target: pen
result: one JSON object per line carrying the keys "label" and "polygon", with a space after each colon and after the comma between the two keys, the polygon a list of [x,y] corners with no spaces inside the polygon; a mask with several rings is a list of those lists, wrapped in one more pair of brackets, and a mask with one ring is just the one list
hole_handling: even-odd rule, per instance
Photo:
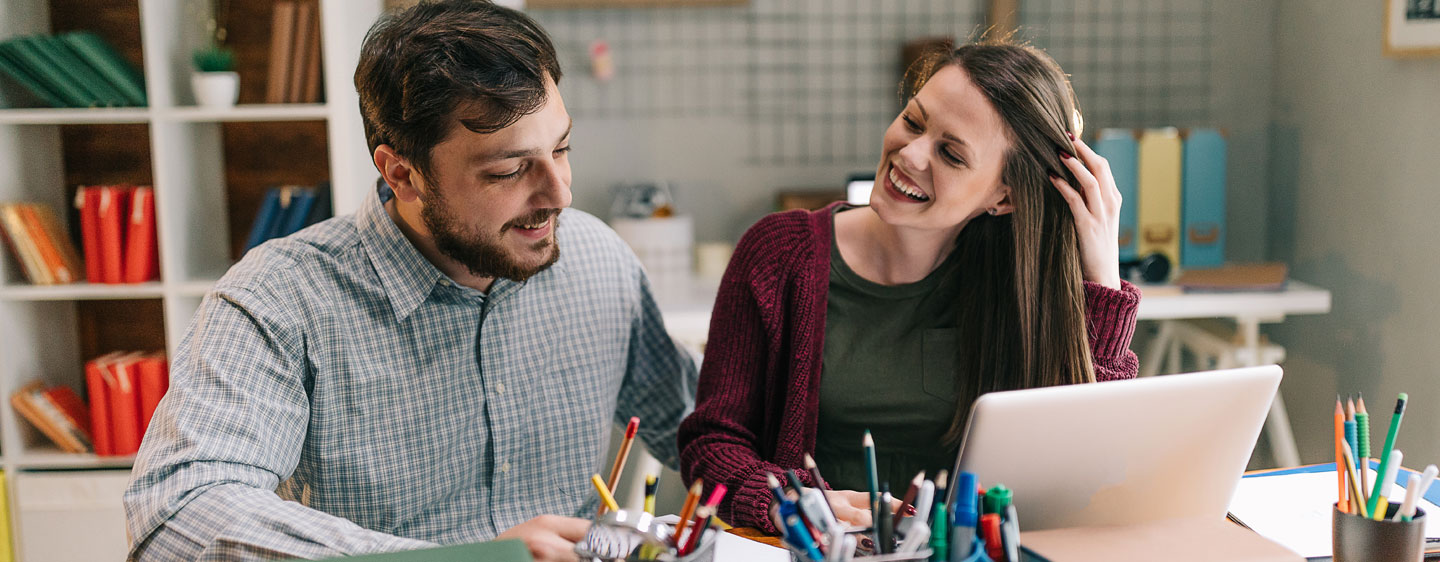
{"label": "pen", "polygon": [[611,510],[619,511],[619,508],[610,491],[598,474],[594,474],[591,479],[592,483],[596,489],[602,501],[602,505]]}
{"label": "pen", "polygon": [[1343,444],[1343,452],[1345,465],[1350,483],[1351,493],[1357,500],[1351,503],[1349,513],[1356,514],[1362,517],[1368,517],[1368,513],[1366,505],[1367,502],[1363,490],[1359,489],[1360,483],[1356,477],[1355,460],[1352,452],[1348,444]]}
{"label": "pen", "polygon": [[986,554],[995,562],[1005,562],[1004,557],[1005,553],[1000,532],[1000,514],[988,513],[981,516],[980,521],[980,526],[986,550]]}
{"label": "pen", "polygon": [[1003,541],[1007,558],[1012,562],[1020,562],[1019,549],[1019,532],[1018,513],[1015,504],[1011,503],[1006,506],[1005,517],[1002,523]]}
{"label": "pen", "polygon": [[791,470],[786,473],[792,485],[797,491],[799,513],[802,517],[814,530],[817,537],[829,534],[832,528],[838,525],[838,521],[833,517],[823,492],[815,488],[805,487],[795,472]]}
{"label": "pen", "polygon": [[894,514],[892,525],[897,529],[908,508],[914,507],[914,502],[924,479],[925,472],[922,470],[913,478],[903,498],[900,507]]}
{"label": "pen", "polygon": [[952,507],[953,517],[950,544],[950,562],[960,562],[970,557],[973,553],[972,549],[979,519],[977,501],[978,497],[974,492],[977,486],[977,478],[974,473],[962,471],[954,485],[955,491],[955,502]]}
{"label": "pen", "polygon": [[902,526],[896,528],[898,533],[905,534],[908,540],[908,533],[913,531],[917,527],[928,527],[931,506],[935,495],[935,484],[929,480],[924,480],[914,503],[915,515],[902,521]]}
{"label": "pen", "polygon": [[1371,498],[1371,503],[1378,506],[1370,512],[1372,519],[1379,521],[1384,519],[1388,511],[1388,493],[1393,487],[1393,483],[1397,476],[1398,469],[1403,459],[1403,453],[1397,449],[1392,449],[1387,457],[1381,463],[1382,470],[1377,480],[1375,494]]}
{"label": "pen", "polygon": [[894,524],[889,512],[889,507],[893,501],[887,482],[881,484],[880,504],[882,511],[878,512],[874,521],[878,529],[878,537],[879,547],[882,554],[894,553]]}
{"label": "pen", "polygon": [[[1419,498],[1424,497],[1430,487],[1440,472],[1440,468],[1433,464],[1426,466],[1417,483],[1412,475],[1411,483],[1407,487],[1407,500],[1412,492],[1409,488],[1414,488],[1413,493],[1415,497],[1415,504],[1418,504]],[[1403,512],[1403,516],[1402,521],[1409,521],[1413,518],[1415,511],[1415,505],[1411,505],[1407,512]]]}
{"label": "pen", "polygon": [[1348,506],[1345,477],[1344,472],[1341,467],[1343,460],[1342,444],[1344,443],[1344,414],[1342,404],[1337,394],[1334,416],[1334,451],[1336,468],[1335,472],[1337,480],[1337,503],[1342,511],[1348,512]]}
{"label": "pen", "polygon": [[[1381,462],[1377,475],[1386,475],[1397,435],[1404,413],[1408,395],[1402,392],[1398,394],[1396,405],[1391,420],[1382,452]],[[1383,506],[1377,510],[1378,502],[1387,485],[1387,478],[1380,478],[1375,482],[1369,501],[1368,507],[1373,516],[1378,511],[1381,515],[1375,518],[1380,520],[1386,510]]]}
{"label": "pen", "polygon": [[984,500],[984,513],[991,513],[1003,515],[1007,506],[1012,502],[1013,496],[1013,492],[1002,484],[997,484],[986,492]]}
{"label": "pen", "polygon": [[930,544],[932,551],[931,561],[936,562],[949,562],[949,539],[951,522],[945,501],[948,472],[941,470],[936,479],[935,486],[933,513],[930,521],[931,533]]}
{"label": "pen", "polygon": [[709,527],[715,511],[714,507],[706,505],[697,509],[696,514],[697,521],[693,526],[684,548],[677,550],[677,554],[684,556],[693,552],[695,548],[699,546],[704,534]]}
{"label": "pen", "polygon": [[647,474],[644,492],[643,512],[654,515],[655,497],[658,486],[658,477],[653,474]]}
{"label": "pen", "polygon": [[1419,489],[1422,476],[1417,473],[1412,473],[1407,480],[1406,489],[1406,493],[1400,507],[1397,511],[1392,520],[1409,522],[1412,519],[1415,512]]}
{"label": "pen", "polygon": [[[616,456],[609,475],[606,485],[608,490],[614,490],[618,485],[620,476],[637,432],[639,423],[639,417],[631,417],[627,425],[626,432]],[[598,513],[602,515],[605,513],[607,506],[602,505]]]}
{"label": "pen", "polygon": [[686,527],[689,523],[699,502],[703,489],[703,480],[698,478],[689,489],[681,510],[679,514],[679,519],[674,534],[674,539],[677,541],[675,545],[678,549],[680,546],[679,541]]}
{"label": "pen", "polygon": [[791,512],[784,520],[787,531],[786,538],[791,541],[791,544],[805,553],[808,559],[817,562],[821,562],[823,557],[817,549],[815,544],[810,535],[804,528],[803,524],[797,514]]}
{"label": "pen", "polygon": [[922,545],[926,544],[931,537],[931,529],[926,525],[920,524],[911,526],[911,531],[904,537],[896,551],[899,553],[913,553],[918,551]]}
{"label": "pen", "polygon": [[1365,500],[1368,505],[1368,495],[1370,490],[1369,481],[1370,435],[1369,416],[1363,400],[1363,393],[1358,398],[1356,415],[1358,448],[1351,451],[1359,456],[1355,458],[1357,470],[1361,479],[1361,489],[1366,493]]}

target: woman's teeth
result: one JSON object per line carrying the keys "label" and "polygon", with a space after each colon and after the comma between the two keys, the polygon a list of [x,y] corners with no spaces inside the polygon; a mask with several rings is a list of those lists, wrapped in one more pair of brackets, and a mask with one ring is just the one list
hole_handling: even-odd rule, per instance
{"label": "woman's teeth", "polygon": [[888,176],[890,180],[897,188],[900,192],[908,197],[917,201],[928,201],[929,197],[913,186],[903,181],[892,166],[889,172]]}

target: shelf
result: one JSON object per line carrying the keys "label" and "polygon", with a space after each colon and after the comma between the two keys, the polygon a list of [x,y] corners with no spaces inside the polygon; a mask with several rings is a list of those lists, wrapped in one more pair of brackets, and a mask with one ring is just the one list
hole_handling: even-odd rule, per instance
{"label": "shelf", "polygon": [[178,296],[187,297],[202,297],[206,295],[216,282],[213,280],[198,280],[196,281],[190,281],[179,283],[175,285],[175,292]]}
{"label": "shelf", "polygon": [[306,121],[327,119],[329,115],[328,107],[322,103],[315,104],[246,104],[222,108],[194,107],[181,107],[164,110],[161,115],[174,120],[189,122],[229,122],[252,121]]}
{"label": "shelf", "polygon": [[132,456],[101,457],[94,454],[79,454],[62,452],[58,448],[41,446],[19,455],[10,463],[15,467],[21,469],[75,469],[130,468],[133,464],[136,457]]}
{"label": "shelf", "polygon": [[128,107],[126,108],[34,108],[0,109],[0,124],[35,125],[102,124],[127,123],[147,123],[152,115],[150,109],[142,107]]}
{"label": "shelf", "polygon": [[17,284],[0,287],[0,301],[43,301],[66,300],[106,300],[159,298],[163,296],[162,286],[158,281],[138,284],[101,284],[79,283],[59,285],[25,285]]}

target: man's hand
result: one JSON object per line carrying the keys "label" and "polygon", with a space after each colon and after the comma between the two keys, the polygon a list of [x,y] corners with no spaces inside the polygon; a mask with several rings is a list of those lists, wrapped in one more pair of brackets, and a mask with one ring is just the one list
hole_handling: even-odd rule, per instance
{"label": "man's hand", "polygon": [[522,539],[536,562],[576,562],[578,558],[574,550],[575,544],[584,538],[590,526],[590,522],[582,519],[552,515],[541,515],[514,527],[497,536],[495,540],[508,539]]}

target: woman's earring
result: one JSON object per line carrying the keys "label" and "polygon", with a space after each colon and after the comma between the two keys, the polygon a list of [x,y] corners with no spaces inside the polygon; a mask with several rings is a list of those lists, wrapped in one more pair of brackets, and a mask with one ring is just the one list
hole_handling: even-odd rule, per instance
{"label": "woman's earring", "polygon": [[988,213],[993,216],[998,214],[998,208],[992,207],[988,209]]}

